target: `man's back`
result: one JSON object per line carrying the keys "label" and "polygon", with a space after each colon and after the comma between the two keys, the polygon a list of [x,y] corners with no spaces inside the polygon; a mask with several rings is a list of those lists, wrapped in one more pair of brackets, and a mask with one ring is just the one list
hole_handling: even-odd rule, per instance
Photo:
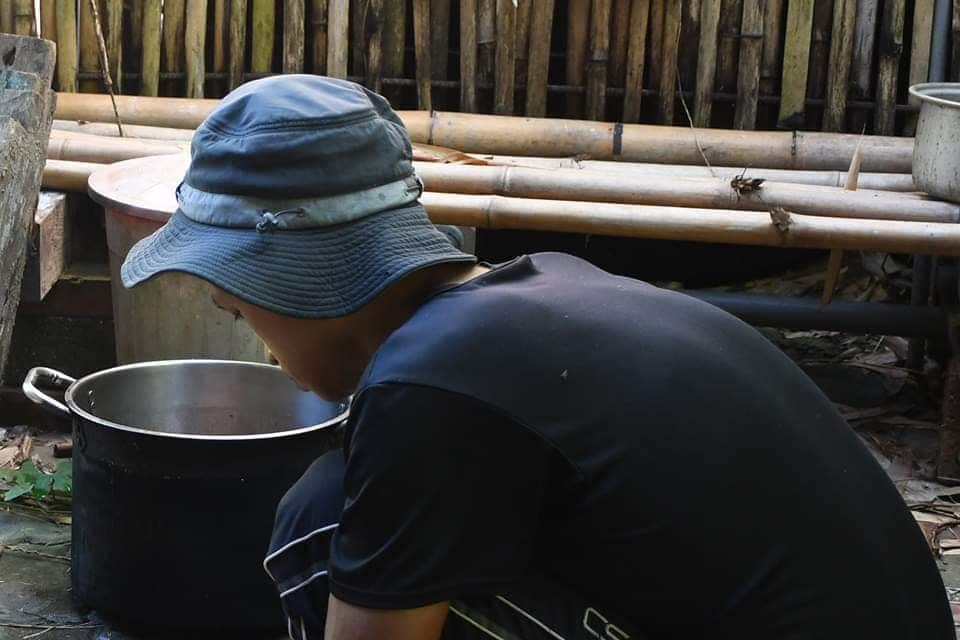
{"label": "man's back", "polygon": [[[436,295],[386,341],[371,364],[358,396],[358,410],[348,448],[347,507],[341,529],[349,525],[351,496],[374,484],[367,471],[397,465],[390,446],[380,453],[365,418],[383,398],[402,408],[398,389],[436,394],[438,407],[462,406],[485,418],[442,424],[443,416],[426,416],[399,435],[428,443],[421,464],[461,455],[458,440],[468,439],[471,451],[487,452],[489,475],[465,470],[451,484],[451,495],[489,484],[493,493],[503,486],[493,475],[520,478],[510,495],[474,497],[480,515],[465,509],[450,532],[485,531],[471,547],[483,557],[483,539],[503,551],[513,538],[523,547],[524,571],[546,575],[625,616],[651,637],[804,637],[953,638],[941,581],[919,531],[886,475],[820,391],[786,357],[751,328],[715,308],[682,295],[604,273],[579,260],[556,253],[521,258],[471,282]],[[331,577],[347,584],[375,544],[343,539],[335,548]],[[496,582],[504,575],[466,575],[438,561],[435,569],[425,568],[421,585]],[[404,507],[414,512],[437,506],[414,500]],[[475,469],[471,461],[453,461],[454,469]],[[363,521],[363,507],[352,521]]]}

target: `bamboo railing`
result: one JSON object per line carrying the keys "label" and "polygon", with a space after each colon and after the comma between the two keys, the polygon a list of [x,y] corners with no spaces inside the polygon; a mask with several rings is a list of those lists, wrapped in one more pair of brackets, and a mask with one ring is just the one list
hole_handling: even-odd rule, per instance
{"label": "bamboo railing", "polygon": [[[180,0],[97,0],[114,87],[128,96],[220,97],[246,80],[274,73],[305,72],[352,78],[386,94],[396,107],[677,125],[689,125],[687,110],[696,126],[747,129],[784,128],[911,135],[916,121],[905,87],[926,79],[931,53],[933,0],[516,0]],[[56,86],[59,91],[103,92],[90,0],[1,0],[0,31],[37,33],[58,43]],[[955,4],[951,51],[946,52],[952,79],[960,79],[960,4]]]}

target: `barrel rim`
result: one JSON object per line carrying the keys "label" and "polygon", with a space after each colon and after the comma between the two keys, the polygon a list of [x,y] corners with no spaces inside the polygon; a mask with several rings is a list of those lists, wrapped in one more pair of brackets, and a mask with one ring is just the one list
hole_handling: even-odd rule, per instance
{"label": "barrel rim", "polygon": [[[920,100],[945,107],[960,110],[960,83],[956,82],[935,82],[931,83],[924,83],[912,85],[909,89],[910,94]],[[957,99],[949,99],[941,96],[940,93],[947,93]]]}
{"label": "barrel rim", "polygon": [[219,359],[179,359],[141,362],[113,367],[90,374],[73,382],[66,390],[64,398],[67,405],[74,416],[95,424],[120,431],[153,437],[195,441],[254,441],[292,437],[331,427],[344,421],[349,414],[350,398],[337,402],[324,401],[343,409],[339,413],[328,420],[320,423],[287,430],[267,433],[232,435],[220,434],[191,434],[163,432],[125,425],[96,416],[79,406],[73,397],[76,391],[96,380],[123,372],[141,368],[176,366],[187,364],[199,364],[224,365],[263,368],[281,371],[279,366],[255,362]]}

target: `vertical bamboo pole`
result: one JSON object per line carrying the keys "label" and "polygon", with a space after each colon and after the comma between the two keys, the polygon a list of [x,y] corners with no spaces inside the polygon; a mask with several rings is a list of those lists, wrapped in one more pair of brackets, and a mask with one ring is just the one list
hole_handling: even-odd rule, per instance
{"label": "vertical bamboo pole", "polygon": [[681,3],[676,1],[668,1],[664,15],[663,38],[663,52],[661,60],[663,67],[660,76],[658,116],[661,123],[666,124],[672,124],[674,120],[674,113],[676,82],[678,70],[678,50],[681,27],[682,10]]}
{"label": "vertical bamboo pole", "polygon": [[[312,47],[312,72],[316,74],[325,74],[327,69],[327,50],[328,4],[327,0],[312,0],[311,7]],[[391,7],[395,4],[404,7],[405,3],[401,2],[395,3],[390,2]]]}
{"label": "vertical bamboo pole", "polygon": [[205,68],[205,48],[206,30],[207,0],[187,0],[185,27],[186,81],[186,98],[202,98],[204,94]]}
{"label": "vertical bamboo pole", "polygon": [[[179,72],[183,70],[185,51],[184,26],[185,22],[185,0],[163,0],[163,31],[162,35],[163,45],[163,53],[161,70],[169,72]],[[177,86],[176,82],[168,82],[167,86]]]}
{"label": "vertical bamboo pole", "polygon": [[743,0],[722,0],[718,56],[717,85],[719,92],[731,92],[735,91],[737,84],[738,58],[739,54],[739,35],[741,27]]}
{"label": "vertical bamboo pole", "polygon": [[649,26],[648,45],[649,50],[648,81],[650,87],[659,91],[661,83],[661,77],[663,69],[662,61],[663,49],[663,39],[664,17],[667,0],[651,0],[648,22]]}
{"label": "vertical bamboo pole", "polygon": [[57,55],[57,81],[59,90],[63,92],[77,92],[78,56],[76,0],[56,0],[56,24],[58,42]]}
{"label": "vertical bamboo pole", "polygon": [[327,49],[327,75],[332,77],[341,78],[347,78],[347,66],[349,39],[349,0],[328,0]]}
{"label": "vertical bamboo pole", "polygon": [[527,79],[527,70],[529,62],[529,43],[530,15],[532,7],[531,0],[518,1],[516,13],[516,36],[515,53],[516,64],[515,85],[526,85]]}
{"label": "vertical bamboo pole", "polygon": [[514,103],[514,89],[516,62],[515,54],[516,32],[515,26],[516,20],[516,7],[511,0],[497,0],[496,14],[497,22],[497,32],[495,58],[495,79],[494,112],[503,115],[512,115]]}
{"label": "vertical bamboo pole", "polygon": [[[872,98],[873,80],[873,63],[876,26],[878,14],[879,0],[858,0],[855,27],[853,60],[851,66],[852,97],[859,100],[868,100]],[[850,116],[850,131],[862,131],[867,121],[866,113],[857,110],[852,112]]]}
{"label": "vertical bamboo pole", "polygon": [[[132,73],[142,72],[144,7],[146,0],[124,0],[126,14],[123,21],[124,27],[121,46],[123,51],[123,68],[126,73]],[[128,94],[134,93],[132,85],[136,85],[137,90],[141,90],[142,80],[138,80],[132,83],[128,82],[125,89]]]}
{"label": "vertical bamboo pole", "polygon": [[831,39],[823,129],[829,131],[843,131],[844,125],[853,48],[856,11],[856,5],[848,0],[834,0],[833,25]]}
{"label": "vertical bamboo pole", "polygon": [[40,13],[39,17],[40,27],[40,37],[50,40],[57,44],[56,15],[55,0],[40,0]]}
{"label": "vertical bamboo pole", "polygon": [[32,36],[36,36],[37,24],[35,18],[35,6],[33,0],[13,0],[14,14],[14,32],[20,35]]}
{"label": "vertical bamboo pole", "polygon": [[[573,86],[583,86],[590,7],[590,0],[569,0],[568,7],[566,76],[566,84]],[[584,95],[576,93],[567,94],[567,116],[578,117],[583,114]]]}
{"label": "vertical bamboo pole", "polygon": [[369,0],[367,8],[367,17],[366,21],[367,31],[366,60],[366,86],[378,93],[382,91],[382,70],[383,56],[382,51],[384,2],[389,0]]}
{"label": "vertical bamboo pole", "polygon": [[244,62],[246,46],[247,8],[247,0],[230,0],[228,40],[228,91],[231,91],[243,83]]}
{"label": "vertical bamboo pole", "polygon": [[0,32],[5,33],[14,33],[14,6],[12,2],[0,2]]}
{"label": "vertical bamboo pole", "polygon": [[431,78],[431,70],[432,66],[430,44],[430,0],[413,0],[413,19],[418,99],[418,109],[432,111]]}
{"label": "vertical bamboo pole", "polygon": [[[382,40],[383,56],[383,73],[385,77],[397,78],[403,76],[404,64],[404,50],[406,31],[406,2],[398,2],[391,0],[385,0],[383,9],[384,14],[384,24]],[[392,101],[399,102],[400,88],[387,88],[386,90]],[[475,43],[473,53],[475,61]],[[474,7],[473,14],[477,13]],[[474,5],[476,0],[472,0]]]}
{"label": "vertical bamboo pole", "polygon": [[811,49],[808,73],[807,98],[820,99],[824,97],[827,78],[827,64],[829,59],[831,24],[833,9],[833,0],[815,0],[814,14],[811,37]]}
{"label": "vertical bamboo pole", "polygon": [[952,50],[951,77],[951,81],[960,81],[960,0],[954,0],[953,6],[952,29],[953,33],[952,42]]}
{"label": "vertical bamboo pole", "polygon": [[608,81],[612,86],[620,87],[624,86],[627,53],[628,42],[630,34],[629,29],[631,0],[614,0],[611,13],[610,55]]}
{"label": "vertical bamboo pole", "polygon": [[102,4],[105,10],[102,14],[105,41],[110,73],[114,88],[117,93],[122,92],[122,22],[123,0],[106,0]]}
{"label": "vertical bamboo pole", "polygon": [[686,43],[694,43],[699,42],[700,26],[700,19],[702,0],[686,0],[682,3],[683,13],[682,11],[681,32],[683,36],[678,52],[679,84],[687,91],[691,90],[696,85],[696,69],[699,52],[697,46],[686,46]]}
{"label": "vertical bamboo pole", "polygon": [[283,52],[282,71],[286,73],[302,73],[304,68],[305,32],[305,0],[285,0],[284,11]]}
{"label": "vertical bamboo pole", "polygon": [[709,127],[711,122],[713,93],[717,64],[719,26],[721,7],[721,0],[703,0],[701,7],[699,56],[696,74],[697,78],[695,86],[693,118],[696,127]]}
{"label": "vertical bamboo pole", "polygon": [[776,93],[779,87],[779,80],[783,26],[782,22],[785,0],[767,0],[765,9],[763,33],[764,37],[760,79],[760,90],[763,95],[772,95]]}
{"label": "vertical bamboo pole", "polygon": [[431,59],[431,78],[438,80],[444,80],[448,78],[448,70],[450,22],[450,0],[431,0],[430,11],[431,24],[430,35]]}
{"label": "vertical bamboo pole", "polygon": [[875,116],[875,133],[879,135],[893,135],[895,131],[895,110],[897,91],[898,70],[903,44],[905,0],[886,0],[881,24],[879,56],[879,67],[877,93],[877,110]]}
{"label": "vertical bamboo pole", "polygon": [[161,0],[146,0],[143,9],[142,26],[141,86],[140,91],[143,96],[158,96],[159,82],[161,39]]}
{"label": "vertical bamboo pole", "polygon": [[757,109],[759,93],[759,72],[762,54],[763,38],[763,4],[761,0],[744,0],[743,6],[741,30],[741,42],[739,56],[738,87],[734,123],[735,129],[752,129],[756,128]]}
{"label": "vertical bamboo pole", "polygon": [[477,38],[478,48],[478,82],[484,88],[493,84],[496,37],[496,0],[478,0]]}
{"label": "vertical bamboo pole", "polygon": [[628,31],[630,35],[628,44],[623,113],[623,121],[629,123],[637,122],[640,117],[642,102],[642,94],[650,4],[650,0],[631,0],[630,18]]}
{"label": "vertical bamboo pole", "polygon": [[593,120],[604,120],[606,112],[606,91],[608,70],[611,0],[593,0],[590,27],[590,36],[586,67],[586,80],[587,88],[585,97],[586,107],[586,118]]}
{"label": "vertical bamboo pole", "polygon": [[268,73],[272,72],[273,62],[275,25],[276,18],[275,13],[276,9],[274,0],[252,0],[252,18],[251,35],[252,39],[251,62],[251,72],[256,73]]}
{"label": "vertical bamboo pole", "polygon": [[350,0],[350,53],[349,57],[350,65],[350,73],[354,76],[366,76],[366,45],[365,22],[369,0]]}
{"label": "vertical bamboo pole", "polygon": [[[98,48],[92,10],[88,0],[78,0],[79,12],[79,59],[78,74],[99,74]],[[80,79],[79,84],[80,92],[96,92],[100,90],[100,84],[98,80],[92,79]]]}
{"label": "vertical bamboo pole", "polygon": [[554,0],[531,0],[534,5],[531,15],[530,36],[529,40],[530,48],[527,78],[526,115],[533,117],[542,117],[546,115],[547,78],[549,63],[552,28],[554,13]]}
{"label": "vertical bamboo pole", "polygon": [[460,5],[460,109],[465,112],[477,112],[476,88],[477,66],[477,0],[461,0]]}
{"label": "vertical bamboo pole", "polygon": [[[914,7],[909,76],[909,84],[911,85],[928,81],[933,26],[934,0],[915,0]],[[911,114],[908,119],[906,135],[914,135],[918,114]],[[919,101],[911,96],[909,100],[911,105],[919,106]],[[956,3],[959,7],[960,3]]]}
{"label": "vertical bamboo pole", "polygon": [[803,123],[804,119],[807,78],[810,50],[812,25],[814,9],[814,0],[790,0],[788,7],[782,78],[781,100],[778,125],[785,128],[799,128]]}
{"label": "vertical bamboo pole", "polygon": [[[222,73],[227,71],[227,61],[228,33],[230,26],[228,18],[228,0],[213,0],[212,43],[211,70],[216,73]],[[213,84],[217,87],[218,94],[226,84],[217,79]]]}

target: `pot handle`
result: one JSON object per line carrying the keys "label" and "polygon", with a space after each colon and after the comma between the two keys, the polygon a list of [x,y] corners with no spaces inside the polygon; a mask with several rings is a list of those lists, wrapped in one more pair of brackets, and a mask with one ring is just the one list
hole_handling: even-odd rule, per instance
{"label": "pot handle", "polygon": [[43,367],[35,367],[29,371],[22,385],[22,389],[27,398],[51,412],[64,418],[71,419],[71,414],[68,408],[61,402],[40,391],[36,386],[38,382],[48,387],[61,389],[65,389],[77,380],[54,369]]}

